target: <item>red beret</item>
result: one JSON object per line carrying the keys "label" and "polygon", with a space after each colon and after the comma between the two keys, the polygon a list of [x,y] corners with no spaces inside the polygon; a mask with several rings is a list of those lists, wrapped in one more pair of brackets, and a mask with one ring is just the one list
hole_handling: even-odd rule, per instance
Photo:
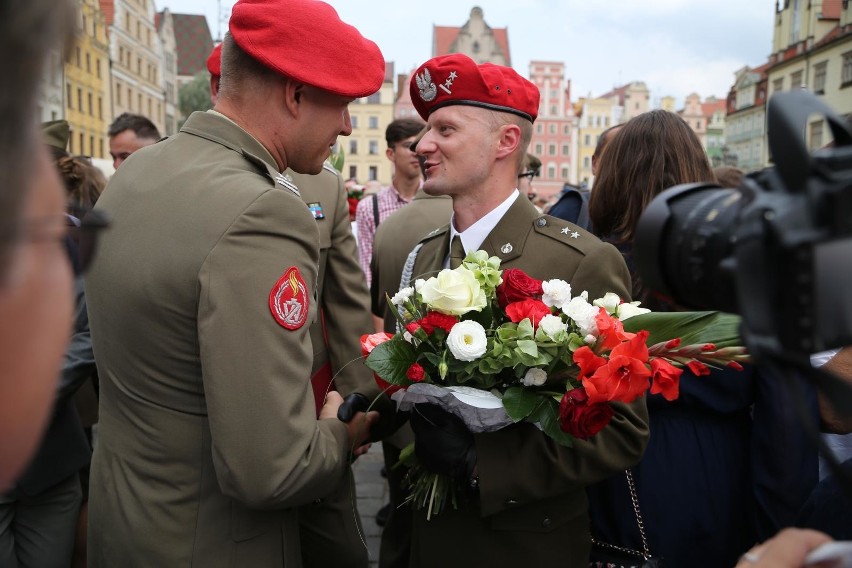
{"label": "red beret", "polygon": [[534,122],[537,116],[540,98],[539,90],[534,84],[522,77],[511,68],[488,63],[478,64],[466,55],[456,53],[430,59],[418,68],[410,82],[410,93],[413,104],[424,121],[436,109],[450,105],[470,105],[515,114]]}
{"label": "red beret", "polygon": [[341,96],[359,98],[373,94],[381,88],[385,74],[385,61],[379,48],[375,43],[363,37],[356,28],[341,21],[336,11],[329,5],[318,0],[238,0],[233,7],[229,25],[230,32],[237,45],[259,62],[279,73],[295,80]]}
{"label": "red beret", "polygon": [[208,57],[206,64],[209,72],[212,76],[221,76],[221,57],[222,43],[216,45]]}

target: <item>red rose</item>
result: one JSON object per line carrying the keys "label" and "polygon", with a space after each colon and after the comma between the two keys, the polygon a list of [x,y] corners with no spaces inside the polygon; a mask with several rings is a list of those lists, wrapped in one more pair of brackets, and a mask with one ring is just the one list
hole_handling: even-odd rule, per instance
{"label": "red rose", "polygon": [[358,197],[347,197],[349,213],[350,221],[354,221],[356,217],[356,212],[359,201]]}
{"label": "red rose", "polygon": [[417,363],[413,363],[407,370],[406,375],[408,379],[414,382],[422,382],[425,377],[425,370],[421,365]]}
{"label": "red rose", "polygon": [[605,358],[598,356],[587,346],[582,346],[573,352],[573,361],[577,364],[580,369],[579,378],[584,379],[589,377],[600,367],[607,364],[607,360]]}
{"label": "red rose", "polygon": [[[362,335],[360,341],[362,349],[362,353],[365,357],[378,345],[392,338],[394,335],[386,332],[370,334]],[[401,387],[394,385],[383,380],[378,375],[374,373],[375,380],[381,389],[389,395],[401,389]]]}
{"label": "red rose", "polygon": [[455,316],[444,314],[437,312],[431,311],[425,316],[416,322],[421,325],[427,334],[431,335],[436,328],[443,329],[448,333],[459,320],[459,318]]}
{"label": "red rose", "polygon": [[512,322],[517,323],[529,317],[534,329],[537,329],[539,323],[544,316],[551,314],[551,309],[539,300],[526,299],[508,304],[505,308],[506,314]]}
{"label": "red rose", "polygon": [[542,281],[534,279],[521,270],[514,268],[510,268],[502,271],[502,283],[497,287],[496,291],[498,302],[501,308],[505,309],[508,304],[529,299],[539,299],[543,293]]}
{"label": "red rose", "polygon": [[413,336],[415,335],[417,331],[421,328],[420,324],[416,322],[410,322],[404,326],[407,332]]}
{"label": "red rose", "polygon": [[643,330],[636,334],[634,338],[620,344],[613,349],[606,364],[599,367],[591,377],[582,379],[583,385],[586,389],[590,402],[595,403],[615,401],[630,403],[642,394],[648,389],[648,382],[651,372],[646,365],[648,358],[648,351],[645,341],[648,335],[647,331]]}
{"label": "red rose", "polygon": [[590,404],[587,394],[583,388],[577,388],[565,393],[560,403],[560,428],[565,432],[570,434],[576,438],[586,440],[593,436],[606,426],[612,419],[614,412],[609,404]]}
{"label": "red rose", "polygon": [[666,400],[671,401],[679,397],[679,379],[683,371],[662,358],[655,358],[650,361],[652,376],[651,394],[656,394],[660,393]]}
{"label": "red rose", "polygon": [[613,348],[623,341],[631,339],[634,335],[633,333],[625,332],[621,321],[607,313],[604,308],[600,308],[596,318],[596,324],[598,328],[601,347],[608,350]]}

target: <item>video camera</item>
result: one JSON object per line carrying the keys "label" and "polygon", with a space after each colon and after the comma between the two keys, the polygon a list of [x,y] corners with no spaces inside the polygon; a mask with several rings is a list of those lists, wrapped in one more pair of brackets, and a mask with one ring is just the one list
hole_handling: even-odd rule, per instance
{"label": "video camera", "polygon": [[[649,204],[639,220],[634,241],[636,267],[646,286],[688,308],[718,310],[739,313],[742,317],[741,335],[754,355],[765,352],[793,354],[800,357],[831,348],[852,345],[852,281],[847,279],[852,271],[852,132],[847,124],[815,95],[802,91],[775,94],[768,103],[767,120],[769,147],[775,166],[744,177],[739,188],[724,188],[708,183],[683,184],[664,191]],[[824,116],[834,137],[834,145],[809,153],[804,138],[805,128],[813,114]]]}

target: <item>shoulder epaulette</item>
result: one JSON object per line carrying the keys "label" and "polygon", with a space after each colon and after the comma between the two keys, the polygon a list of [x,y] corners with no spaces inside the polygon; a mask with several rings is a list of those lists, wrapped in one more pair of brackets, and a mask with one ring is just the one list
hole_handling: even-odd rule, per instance
{"label": "shoulder epaulette", "polygon": [[327,161],[323,163],[323,169],[330,172],[339,177],[340,176],[340,172],[330,164]]}

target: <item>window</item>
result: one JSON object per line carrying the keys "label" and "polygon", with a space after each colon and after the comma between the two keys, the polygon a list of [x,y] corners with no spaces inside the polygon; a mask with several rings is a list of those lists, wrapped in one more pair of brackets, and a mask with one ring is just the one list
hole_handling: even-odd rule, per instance
{"label": "window", "polygon": [[568,167],[564,166],[561,169],[561,177],[564,181],[568,179],[569,171]]}
{"label": "window", "polygon": [[548,155],[553,156],[557,155],[556,154],[556,144],[549,144],[548,147]]}
{"label": "window", "polygon": [[87,94],[88,112],[90,116],[94,116],[93,93],[89,93]]}
{"label": "window", "polygon": [[583,168],[588,170],[591,166],[591,159],[588,155],[583,158]]}
{"label": "window", "polygon": [[96,74],[97,78],[101,78],[101,62],[100,58],[96,58]]}
{"label": "window", "polygon": [[784,83],[783,77],[773,80],[773,93],[782,91],[783,89],[783,81]]}
{"label": "window", "polygon": [[369,104],[380,104],[381,102],[381,97],[380,92],[377,92],[367,97],[367,101],[365,101]]}
{"label": "window", "polygon": [[104,141],[102,137],[100,137],[98,143],[98,157],[100,158],[104,158],[105,154],[104,149]]}
{"label": "window", "polygon": [[124,49],[121,45],[119,48],[119,61],[123,66],[125,57],[124,54]]}
{"label": "window", "polygon": [[72,108],[73,104],[72,93],[72,88],[69,82],[66,85],[66,104],[68,108]]}
{"label": "window", "polygon": [[[127,92],[127,101],[128,109],[132,111],[132,92],[130,88],[131,87],[127,87],[126,94]],[[139,110],[141,110],[141,102],[140,105]]]}
{"label": "window", "polygon": [[554,165],[549,165],[547,171],[547,178],[550,179],[555,179],[556,175],[556,169]]}
{"label": "window", "polygon": [[570,133],[570,126],[566,124],[566,125],[563,126],[563,134],[565,135],[569,135]]}
{"label": "window", "polygon": [[350,119],[352,128],[355,129],[359,128],[358,127],[358,117],[356,116],[351,116]]}
{"label": "window", "polygon": [[550,134],[556,134],[557,132],[557,125],[553,123],[551,123],[549,128]]}
{"label": "window", "polygon": [[541,143],[537,143],[535,146],[535,154],[537,155],[541,155],[543,151],[543,146]]}
{"label": "window", "polygon": [[827,60],[814,65],[813,91],[817,94],[823,94],[825,90],[825,86],[827,70]]}
{"label": "window", "polygon": [[842,54],[841,86],[846,86],[852,84],[852,51]]}
{"label": "window", "polygon": [[378,129],[378,124],[379,120],[377,116],[369,116],[368,119],[369,128],[372,129]]}
{"label": "window", "polygon": [[352,155],[357,155],[358,153],[358,141],[356,140],[350,140],[349,143],[349,154]]}
{"label": "window", "polygon": [[377,180],[377,173],[378,167],[376,166],[369,166],[369,174],[368,178],[370,181],[375,180]]}
{"label": "window", "polygon": [[90,156],[94,155],[95,145],[95,140],[94,136],[90,136],[89,142],[90,142],[89,146],[90,150],[89,155]]}
{"label": "window", "polygon": [[588,147],[589,146],[591,145],[591,139],[590,135],[586,134],[584,137],[584,145]]}
{"label": "window", "polygon": [[82,89],[78,87],[77,91],[77,95],[78,103],[77,107],[80,112],[83,112],[83,96]]}
{"label": "window", "polygon": [[606,127],[604,128],[609,127],[609,118],[608,116],[604,116],[603,119],[603,126]]}
{"label": "window", "polygon": [[[369,143],[369,154],[372,155],[377,155],[378,153],[378,141],[374,140],[370,140]],[[374,179],[376,178],[372,178],[370,179]]]}
{"label": "window", "polygon": [[144,111],[142,111],[143,106],[142,101],[142,94],[138,92],[137,97],[137,109],[140,113]]}
{"label": "window", "polygon": [[557,106],[555,105],[551,105],[550,110],[551,115],[556,115],[557,113]]}
{"label": "window", "polygon": [[79,133],[79,148],[78,152],[81,154],[85,154],[85,136],[83,132]]}
{"label": "window", "polygon": [[564,156],[568,156],[570,152],[570,149],[568,144],[563,144],[562,146],[562,150],[561,154]]}
{"label": "window", "polygon": [[353,165],[349,165],[349,179],[357,179],[357,166]]}
{"label": "window", "polygon": [[791,74],[791,90],[801,88],[802,86],[802,71],[797,71]]}
{"label": "window", "polygon": [[78,45],[75,49],[76,57],[76,64],[78,68],[82,67],[81,60],[81,49]]}
{"label": "window", "polygon": [[91,55],[87,52],[85,56],[86,64],[86,71],[90,73],[91,71]]}
{"label": "window", "polygon": [[822,147],[823,143],[823,121],[821,120],[810,123],[810,130],[809,149],[813,151]]}
{"label": "window", "polygon": [[540,123],[536,125],[536,133],[538,134],[542,134],[543,132],[543,125]]}

